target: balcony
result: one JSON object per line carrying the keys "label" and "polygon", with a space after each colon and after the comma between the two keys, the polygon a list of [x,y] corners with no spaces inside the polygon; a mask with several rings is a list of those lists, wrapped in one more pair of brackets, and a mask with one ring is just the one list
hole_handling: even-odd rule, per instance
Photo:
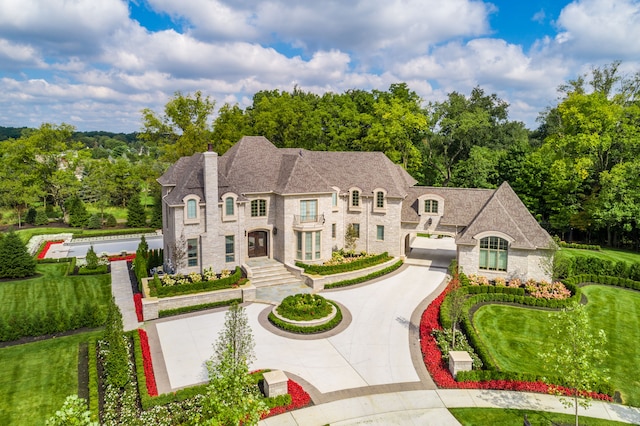
{"label": "balcony", "polygon": [[314,215],[294,215],[293,225],[294,229],[299,230],[321,230],[325,222],[324,214],[318,214]]}

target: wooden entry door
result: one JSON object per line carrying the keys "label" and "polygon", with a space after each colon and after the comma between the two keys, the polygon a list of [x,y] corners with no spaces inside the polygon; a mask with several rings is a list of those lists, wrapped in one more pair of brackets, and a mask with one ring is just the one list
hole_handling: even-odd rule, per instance
{"label": "wooden entry door", "polygon": [[267,231],[254,231],[248,233],[248,257],[260,257],[267,256]]}

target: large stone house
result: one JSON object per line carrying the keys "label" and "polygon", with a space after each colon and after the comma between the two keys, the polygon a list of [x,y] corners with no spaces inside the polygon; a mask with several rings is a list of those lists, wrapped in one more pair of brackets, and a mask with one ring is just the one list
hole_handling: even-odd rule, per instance
{"label": "large stone house", "polygon": [[356,250],[377,253],[385,252],[398,257],[407,255],[411,239],[419,232],[452,236],[456,241],[458,262],[463,271],[493,277],[497,276],[542,279],[550,279],[546,266],[553,243],[549,235],[539,225],[507,183],[494,190],[426,187],[415,186],[416,180],[380,152],[328,152],[276,147],[264,137],[244,137],[222,156],[210,151],[181,158],[157,181],[162,185],[165,264],[178,272],[187,273],[211,267],[218,271],[247,263],[252,257],[266,257],[290,265],[296,262],[317,263],[330,259],[333,251],[345,247],[345,234],[350,224],[357,235]]}

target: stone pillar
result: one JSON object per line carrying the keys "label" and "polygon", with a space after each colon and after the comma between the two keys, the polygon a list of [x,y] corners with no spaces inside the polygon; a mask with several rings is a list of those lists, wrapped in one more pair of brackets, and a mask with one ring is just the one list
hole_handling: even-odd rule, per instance
{"label": "stone pillar", "polygon": [[471,357],[468,352],[464,351],[449,351],[449,369],[451,373],[455,378],[458,371],[468,371],[472,370],[472,365],[473,361]]}
{"label": "stone pillar", "polygon": [[288,379],[284,372],[280,370],[276,370],[264,373],[264,392],[266,397],[273,397],[281,395],[284,395],[288,393],[287,385]]}

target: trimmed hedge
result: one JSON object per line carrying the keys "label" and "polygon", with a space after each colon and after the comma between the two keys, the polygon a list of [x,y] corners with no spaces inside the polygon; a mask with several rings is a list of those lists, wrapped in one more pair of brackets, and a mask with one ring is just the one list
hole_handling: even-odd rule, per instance
{"label": "trimmed hedge", "polygon": [[160,318],[171,316],[203,310],[232,305],[234,303],[242,304],[242,299],[231,299],[229,300],[202,304],[196,305],[188,306],[172,309],[164,310],[160,310],[158,314]]}
{"label": "trimmed hedge", "polygon": [[387,252],[377,255],[346,263],[335,265],[311,265],[300,262],[295,262],[296,266],[303,268],[305,273],[316,275],[330,275],[357,270],[383,263],[391,259]]}
{"label": "trimmed hedge", "polygon": [[600,251],[602,246],[598,245],[584,244],[572,243],[568,243],[561,241],[559,244],[560,247],[566,248],[570,248],[588,250]]}
{"label": "trimmed hedge", "polygon": [[92,421],[97,421],[99,418],[99,397],[98,386],[97,355],[97,344],[95,339],[89,340],[88,351],[89,376],[88,380],[89,394],[88,403]]}
{"label": "trimmed hedge", "polygon": [[398,260],[397,262],[383,269],[364,276],[358,277],[353,279],[345,280],[340,281],[325,285],[324,289],[329,289],[343,287],[358,284],[385,275],[394,271],[401,267],[403,264],[403,260]]}
{"label": "trimmed hedge", "polygon": [[299,326],[282,321],[275,316],[272,312],[269,313],[268,320],[275,326],[288,332],[303,334],[312,334],[324,332],[332,329],[338,325],[342,320],[343,316],[340,307],[335,302],[328,300],[328,302],[334,305],[337,310],[336,316],[330,321],[321,325],[310,327],[305,327]]}
{"label": "trimmed hedge", "polygon": [[151,296],[160,297],[168,297],[178,295],[190,294],[202,292],[232,288],[232,285],[238,284],[242,277],[242,271],[240,267],[236,267],[236,271],[228,277],[210,281],[203,281],[195,283],[183,284],[165,287],[161,285],[159,278],[155,277],[149,281],[149,285]]}
{"label": "trimmed hedge", "polygon": [[136,229],[117,229],[108,231],[100,230],[70,230],[73,234],[75,240],[80,240],[83,238],[89,238],[111,236],[127,235],[140,234],[149,234],[156,233],[156,230],[152,228],[138,228]]}
{"label": "trimmed hedge", "polygon": [[554,276],[562,279],[578,275],[587,274],[605,276],[614,276],[637,281],[640,280],[640,262],[631,263],[624,261],[614,261],[608,260],[592,255],[584,255],[579,257],[557,256],[554,262]]}
{"label": "trimmed hedge", "polygon": [[75,259],[75,257],[66,257],[64,258],[52,258],[36,259],[37,264],[38,263],[60,263],[69,262],[73,259]]}
{"label": "trimmed hedge", "polygon": [[88,268],[84,266],[79,268],[78,273],[78,275],[93,275],[106,274],[108,271],[108,266],[106,265],[99,265],[97,268],[93,269],[88,269]]}
{"label": "trimmed hedge", "polygon": [[565,280],[565,284],[570,283],[576,285],[588,283],[592,283],[615,286],[625,288],[627,288],[640,291],[640,281],[635,281],[627,278],[623,278],[612,276],[604,276],[588,274],[580,274],[582,275],[575,276]]}

